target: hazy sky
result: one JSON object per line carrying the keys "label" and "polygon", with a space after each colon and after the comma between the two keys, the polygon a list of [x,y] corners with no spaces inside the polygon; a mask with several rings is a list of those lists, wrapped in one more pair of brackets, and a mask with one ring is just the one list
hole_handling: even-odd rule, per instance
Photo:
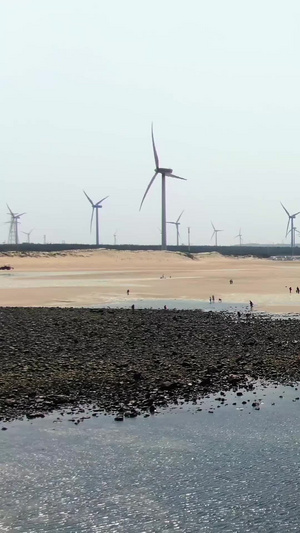
{"label": "hazy sky", "polygon": [[[187,226],[191,226],[191,239],[193,244],[209,244],[212,231],[210,221],[225,231],[219,235],[219,243],[232,244],[241,226],[244,242],[283,242],[287,218],[280,205],[281,200],[291,212],[300,211],[300,4],[298,0],[225,0],[110,0],[1,0],[0,5],[0,86],[1,106],[0,151],[1,192],[0,215],[0,242],[6,241],[8,231],[6,202],[17,212],[26,211],[20,229],[26,231],[35,228],[31,240],[42,243],[44,233],[48,242],[95,242],[89,228],[91,210],[82,188],[96,201],[109,194],[100,213],[103,243],[111,243],[116,229],[119,243],[158,243],[160,239],[160,178],[155,182],[139,213],[140,202],[154,169],[150,130],[152,119],[161,163],[189,181],[167,180],[167,218],[174,221],[182,210],[181,241],[187,243]],[[175,244],[175,228],[168,227],[168,243]]]}

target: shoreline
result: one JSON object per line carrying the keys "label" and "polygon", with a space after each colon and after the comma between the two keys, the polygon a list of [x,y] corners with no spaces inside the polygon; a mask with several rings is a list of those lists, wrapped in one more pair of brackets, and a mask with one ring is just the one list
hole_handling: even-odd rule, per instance
{"label": "shoreline", "polygon": [[299,320],[261,317],[254,314],[242,320],[225,313],[204,312],[200,310],[147,310],[62,308],[0,308],[1,333],[0,386],[0,420],[5,421],[25,416],[33,418],[64,408],[90,404],[94,406],[96,412],[102,411],[122,416],[134,416],[152,413],[159,407],[203,398],[206,394],[239,389],[254,390],[256,381],[286,384],[292,384],[300,381],[300,341]]}

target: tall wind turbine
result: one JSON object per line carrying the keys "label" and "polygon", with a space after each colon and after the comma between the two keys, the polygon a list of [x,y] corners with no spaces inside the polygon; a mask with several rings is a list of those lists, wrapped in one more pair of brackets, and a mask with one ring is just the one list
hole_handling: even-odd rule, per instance
{"label": "tall wind turbine", "polygon": [[166,229],[166,177],[170,177],[183,180],[187,180],[174,174],[173,175],[173,170],[169,168],[160,167],[159,160],[155,144],[154,138],[153,127],[153,123],[151,129],[152,142],[155,164],[155,173],[150,182],[145,192],[140,205],[140,211],[147,194],[157,175],[161,173],[162,181],[162,204],[161,221],[162,233],[162,241],[161,246],[162,250],[166,250],[167,246]]}
{"label": "tall wind turbine", "polygon": [[90,226],[90,232],[92,229],[92,225],[94,213],[95,210],[96,212],[96,245],[99,245],[99,222],[98,209],[102,208],[102,205],[101,205],[104,200],[108,198],[108,197],[109,196],[105,197],[96,203],[94,203],[84,190],[83,192],[92,206],[92,212]]}
{"label": "tall wind turbine", "polygon": [[[289,233],[291,233],[291,248],[293,248],[295,244],[295,236],[294,225],[294,221],[296,217],[300,212],[300,211],[295,213],[291,215],[289,213],[282,203],[280,201],[281,205],[288,216],[288,222],[286,232],[286,238],[288,234]],[[291,227],[289,232],[289,230],[289,227],[291,223]]]}
{"label": "tall wind turbine", "polygon": [[179,236],[180,238],[179,229],[180,223],[179,221],[184,211],[182,211],[178,218],[175,222],[167,222],[167,224],[172,224],[176,226],[176,232],[177,242],[177,246],[179,246]]}
{"label": "tall wind turbine", "polygon": [[30,236],[33,230],[32,228],[29,232],[22,231],[23,234],[27,235],[27,243],[30,243]]}
{"label": "tall wind turbine", "polygon": [[220,229],[216,229],[212,222],[211,223],[211,224],[213,228],[213,235],[212,233],[211,240],[215,235],[215,245],[217,248],[218,244],[218,232],[224,231]]}
{"label": "tall wind turbine", "polygon": [[239,246],[242,246],[242,240],[241,227],[239,230],[239,234],[235,236],[235,238],[239,238]]}
{"label": "tall wind turbine", "polygon": [[24,215],[25,213],[26,212],[22,213],[18,214],[19,213],[13,213],[8,204],[6,204],[8,209],[9,209],[10,221],[10,226],[9,230],[8,243],[16,244],[16,246],[19,242],[18,233],[18,226],[20,217]]}

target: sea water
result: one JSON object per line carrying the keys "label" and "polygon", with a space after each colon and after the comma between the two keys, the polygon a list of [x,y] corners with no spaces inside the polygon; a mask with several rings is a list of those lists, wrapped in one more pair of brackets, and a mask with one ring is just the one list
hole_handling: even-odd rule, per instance
{"label": "sea water", "polygon": [[27,420],[0,424],[8,430],[0,432],[1,459],[0,466],[0,532],[121,533],[159,533],[168,532],[205,533],[290,532],[300,530],[300,402],[297,387],[259,387],[252,392],[242,391],[242,396],[226,393],[226,400],[221,404],[218,395],[209,396],[195,405],[182,404],[161,411],[155,415],[116,422],[112,416],[89,417],[77,425],[73,420],[92,413],[73,415],[55,413],[43,419]]}

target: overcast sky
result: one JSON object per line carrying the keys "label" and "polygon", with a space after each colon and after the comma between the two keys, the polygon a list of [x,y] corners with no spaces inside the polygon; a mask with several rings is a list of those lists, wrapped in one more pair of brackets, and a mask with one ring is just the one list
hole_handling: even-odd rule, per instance
{"label": "overcast sky", "polygon": [[[1,192],[0,215],[0,242],[6,241],[8,232],[6,202],[16,212],[26,212],[21,221],[21,231],[33,229],[32,240],[41,243],[45,234],[48,242],[95,242],[89,227],[91,210],[82,188],[96,201],[109,194],[100,213],[102,243],[112,243],[116,229],[118,243],[160,243],[160,178],[153,185],[139,213],[139,205],[154,169],[150,130],[152,120],[161,164],[173,168],[175,173],[187,178],[186,182],[169,178],[167,182],[167,220],[175,220],[182,210],[181,242],[187,242],[187,226],[191,226],[191,239],[193,244],[211,244],[211,219],[216,227],[224,230],[219,236],[219,244],[233,244],[241,226],[244,242],[281,242],[285,239],[286,216],[280,205],[281,200],[292,213],[300,210],[300,3],[296,0],[225,0],[111,0],[1,0],[0,5],[0,93],[1,97],[0,160]],[[168,243],[175,244],[175,226],[168,226]]]}

